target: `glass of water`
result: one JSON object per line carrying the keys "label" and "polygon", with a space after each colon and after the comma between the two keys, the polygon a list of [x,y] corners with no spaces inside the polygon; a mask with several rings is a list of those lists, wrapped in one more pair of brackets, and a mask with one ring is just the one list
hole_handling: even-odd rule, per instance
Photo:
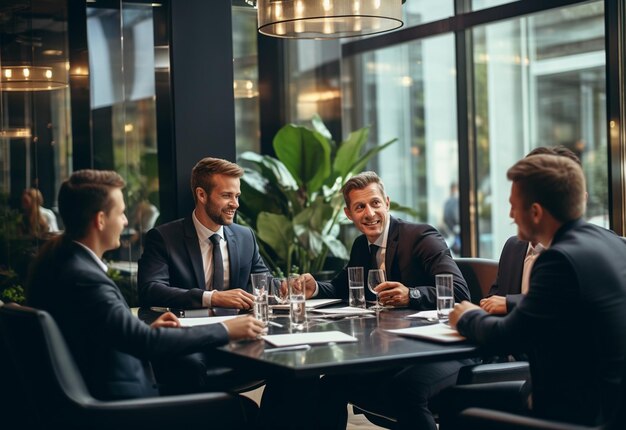
{"label": "glass of water", "polygon": [[348,267],[349,298],[349,306],[361,308],[365,308],[364,278],[363,267]]}
{"label": "glass of water", "polygon": [[268,292],[267,283],[267,273],[253,273],[251,276],[251,283],[252,283],[254,299],[253,308],[255,318],[264,323],[267,324],[269,317]]}
{"label": "glass of water", "polygon": [[437,315],[440,322],[447,322],[449,318],[449,314],[454,306],[453,281],[453,274],[438,274],[435,278],[435,282],[437,298]]}
{"label": "glass of water", "polygon": [[288,279],[290,314],[290,323],[291,327],[297,330],[301,330],[304,329],[307,320],[306,315],[306,308],[305,285],[303,281],[299,275],[290,275]]}

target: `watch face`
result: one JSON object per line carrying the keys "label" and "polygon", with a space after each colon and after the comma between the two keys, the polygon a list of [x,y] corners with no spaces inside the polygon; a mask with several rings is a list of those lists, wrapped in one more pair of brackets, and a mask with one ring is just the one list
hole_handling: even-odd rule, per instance
{"label": "watch face", "polygon": [[421,294],[419,290],[415,289],[411,289],[410,292],[410,298],[417,299],[419,299],[421,296]]}

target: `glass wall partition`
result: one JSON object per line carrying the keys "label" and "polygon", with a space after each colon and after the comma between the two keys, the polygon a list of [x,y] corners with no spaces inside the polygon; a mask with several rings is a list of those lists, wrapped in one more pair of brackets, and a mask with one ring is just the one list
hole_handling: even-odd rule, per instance
{"label": "glass wall partition", "polygon": [[63,229],[56,205],[58,187],[71,171],[71,122],[69,113],[67,7],[66,2],[28,1],[3,2],[0,6],[0,142],[0,300],[24,303],[24,289],[28,268],[41,245]]}
{"label": "glass wall partition", "polygon": [[561,145],[571,149],[581,159],[587,182],[589,196],[587,216],[591,222],[608,227],[608,188],[604,30],[603,1],[571,6],[477,27],[472,30],[473,46],[473,66],[475,102],[475,124],[477,144],[477,197],[480,241],[479,250],[480,256],[497,258],[506,239],[516,233],[516,227],[510,223],[508,202],[510,183],[504,180],[508,167],[535,147]]}
{"label": "glass wall partition", "polygon": [[105,254],[113,277],[121,288],[132,307],[136,301],[136,262],[142,251],[143,235],[158,222],[160,211],[157,148],[156,95],[156,75],[160,70],[169,68],[169,47],[157,44],[155,40],[157,33],[155,16],[162,3],[121,2],[100,6],[97,2],[87,6],[87,29],[90,77],[91,126],[94,168],[116,170],[126,179],[125,198],[129,224],[122,234],[122,246],[118,249]]}

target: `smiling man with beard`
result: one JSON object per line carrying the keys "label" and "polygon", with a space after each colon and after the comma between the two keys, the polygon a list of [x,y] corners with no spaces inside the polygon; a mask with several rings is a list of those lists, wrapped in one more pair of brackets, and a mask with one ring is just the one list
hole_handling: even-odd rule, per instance
{"label": "smiling man with beard", "polygon": [[226,160],[207,157],[199,161],[192,170],[191,187],[195,202],[195,209],[189,217],[159,226],[147,232],[143,254],[139,261],[138,286],[141,306],[158,306],[187,309],[198,308],[220,308],[251,309],[253,302],[253,297],[249,283],[250,273],[269,272],[260,256],[257,242],[251,229],[233,223],[235,214],[239,206],[240,188],[240,178],[243,174],[243,168]]}
{"label": "smiling man with beard", "polygon": [[[213,308],[230,309],[230,313],[252,309],[253,299],[249,282],[251,273],[269,272],[260,255],[257,242],[252,230],[234,223],[234,216],[239,206],[240,182],[244,170],[239,166],[226,160],[208,157],[201,160],[194,166],[191,176],[191,188],[195,203],[195,209],[188,217],[167,223],[152,229],[146,235],[143,254],[138,263],[138,288],[140,305],[144,307],[154,306],[187,309]],[[229,389],[238,384],[230,369],[210,369],[210,360],[203,355],[184,363],[162,363],[157,368],[157,377],[176,391],[216,389]]]}

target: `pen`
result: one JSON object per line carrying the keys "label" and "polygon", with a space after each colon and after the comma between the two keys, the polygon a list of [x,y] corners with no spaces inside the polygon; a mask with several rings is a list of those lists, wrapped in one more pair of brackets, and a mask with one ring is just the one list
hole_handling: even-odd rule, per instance
{"label": "pen", "polygon": [[169,312],[170,310],[170,308],[166,307],[150,307],[151,312],[152,311],[159,312]]}
{"label": "pen", "polygon": [[268,325],[272,325],[273,326],[282,328],[283,326],[283,325],[272,321],[268,321]]}
{"label": "pen", "polygon": [[265,349],[264,352],[282,352],[302,350],[307,351],[311,349],[311,346],[307,344],[303,344],[305,345],[299,345],[283,347]]}

